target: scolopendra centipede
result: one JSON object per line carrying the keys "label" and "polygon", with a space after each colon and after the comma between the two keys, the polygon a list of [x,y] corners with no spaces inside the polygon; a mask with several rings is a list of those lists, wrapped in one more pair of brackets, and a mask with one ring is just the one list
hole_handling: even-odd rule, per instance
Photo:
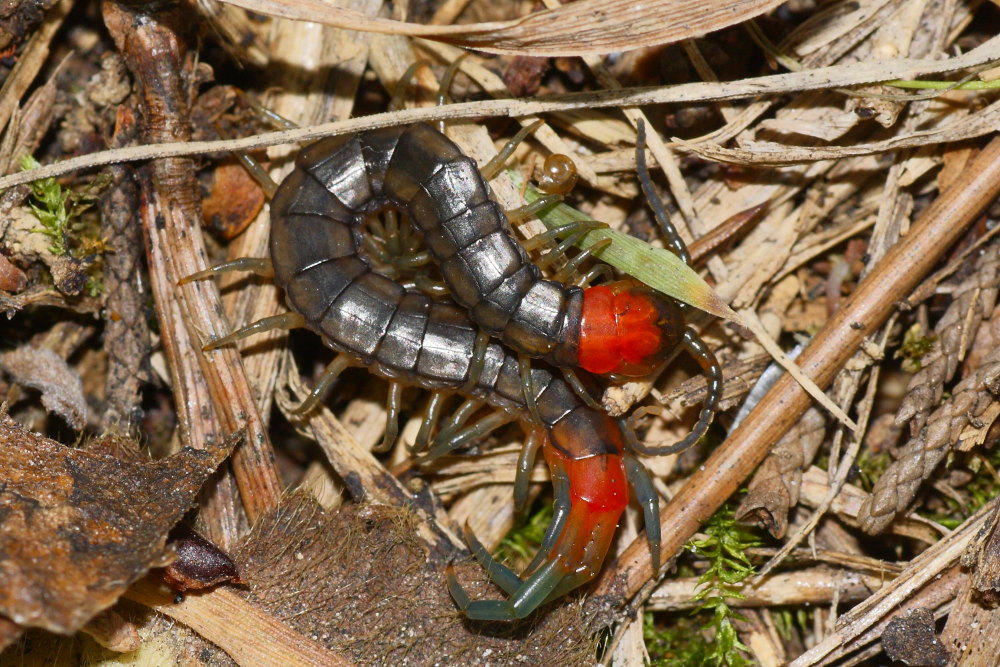
{"label": "scolopendra centipede", "polygon": [[[678,451],[694,443],[710,425],[721,388],[721,369],[714,356],[686,323],[676,301],[628,280],[583,289],[544,278],[514,237],[509,221],[500,206],[489,197],[489,189],[476,163],[444,135],[425,123],[366,132],[346,141],[335,138],[320,141],[304,150],[300,165],[330,187],[348,186],[355,207],[370,206],[375,194],[407,212],[413,224],[422,232],[429,253],[438,265],[453,299],[467,310],[475,323],[519,353],[565,368],[581,368],[595,373],[640,376],[649,374],[675,346],[683,346],[701,366],[709,382],[709,394],[697,425],[686,439],[669,447],[644,449],[645,453],[656,454]],[[545,175],[553,191],[564,192],[573,174],[565,160],[551,160]],[[483,169],[494,172],[503,161],[496,161]]]}
{"label": "scolopendra centipede", "polygon": [[[435,391],[417,443],[427,442],[443,396],[453,392],[468,397],[449,426],[435,436],[431,456],[449,451],[515,418],[528,425],[529,434],[518,468],[514,498],[523,504],[533,461],[540,446],[554,481],[556,511],[539,553],[522,577],[496,562],[470,532],[466,534],[471,550],[497,584],[511,596],[507,601],[472,601],[449,570],[449,589],[459,606],[472,618],[502,620],[522,617],[546,602],[590,580],[599,569],[628,498],[628,479],[643,509],[651,551],[657,561],[659,548],[658,500],[645,469],[628,450],[639,446],[623,424],[595,408],[561,377],[544,368],[529,368],[526,379],[523,358],[481,333],[460,308],[408,289],[371,268],[359,229],[366,216],[392,203],[424,221],[425,243],[438,249],[433,254],[466,257],[493,271],[490,253],[464,251],[484,239],[514,242],[505,231],[506,218],[488,197],[478,170],[447,138],[426,126],[409,126],[320,141],[300,152],[295,169],[281,184],[272,200],[271,259],[242,259],[189,277],[198,279],[224,270],[247,269],[274,276],[293,312],[249,325],[213,343],[213,347],[271,328],[308,327],[340,353],[303,407],[307,409],[345,366],[361,364],[391,381],[386,446],[395,438],[401,384],[416,384]],[[460,231],[472,237],[466,240],[428,223],[442,218],[449,200],[466,206],[452,215],[469,218]],[[503,409],[463,429],[464,423],[484,402]],[[469,205],[468,189],[481,186],[482,200]],[[501,293],[507,282],[502,271],[497,274]]]}

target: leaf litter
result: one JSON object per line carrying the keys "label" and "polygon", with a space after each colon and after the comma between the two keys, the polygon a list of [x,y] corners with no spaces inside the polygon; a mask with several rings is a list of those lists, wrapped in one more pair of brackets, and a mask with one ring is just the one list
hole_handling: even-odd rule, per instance
{"label": "leaf litter", "polygon": [[[700,240],[728,220],[753,217],[734,239],[718,246],[699,271],[720,313],[747,307],[782,350],[835,331],[845,353],[818,360],[807,351],[800,365],[860,429],[852,435],[815,408],[796,418],[785,382],[763,382],[762,410],[784,431],[761,445],[741,432],[713,434],[719,450],[652,462],[665,508],[664,531],[674,553],[764,458],[737,515],[762,523],[775,539],[767,555],[751,554],[759,568],[786,536],[810,540],[810,554],[831,566],[815,572],[792,560],[759,585],[779,585],[787,574],[809,573],[811,606],[794,620],[760,599],[728,638],[763,664],[834,664],[852,651],[860,661],[898,650],[896,611],[924,606],[940,617],[953,604],[940,639],[946,651],[965,641],[971,655],[995,655],[998,633],[970,633],[993,622],[984,601],[997,586],[996,469],[996,245],[985,240],[1000,210],[977,216],[990,202],[968,169],[997,127],[987,68],[1000,58],[988,11],[963,1],[795,3],[766,16],[770,2],[717,3],[762,16],[752,38],[733,28],[675,46],[647,48],[649,26],[664,3],[605,3],[610,21],[594,24],[594,2],[500,7],[487,2],[414,3],[406,24],[376,18],[378,1],[352,13],[301,0],[242,1],[229,4],[199,2],[198,18],[228,37],[225,54],[176,50],[177,59],[153,75],[143,69],[139,33],[108,20],[126,58],[98,60],[85,46],[17,109],[36,77],[56,71],[46,56],[70,3],[59,3],[38,28],[13,39],[28,40],[0,98],[0,117],[11,121],[0,145],[5,200],[0,201],[5,311],[34,317],[38,303],[91,312],[104,319],[105,347],[47,359],[19,334],[4,344],[5,392],[14,384],[41,390],[41,407],[76,425],[119,423],[142,432],[159,456],[193,444],[211,451],[224,429],[250,414],[242,367],[262,415],[253,453],[216,477],[200,498],[199,527],[233,552],[248,585],[215,589],[181,604],[143,578],[128,595],[207,636],[149,634],[163,616],[136,622],[148,647],[163,638],[214,664],[240,657],[238,644],[308,657],[318,648],[363,664],[516,663],[518,654],[554,664],[612,663],[670,643],[661,635],[682,606],[663,592],[643,623],[643,598],[653,590],[643,543],[624,540],[589,598],[556,605],[508,635],[462,622],[442,585],[442,564],[462,553],[458,526],[466,521],[493,548],[516,521],[510,506],[517,433],[503,433],[487,456],[454,456],[417,471],[401,447],[386,460],[370,455],[385,425],[380,383],[360,374],[307,424],[288,412],[319,346],[275,335],[251,341],[240,356],[204,361],[201,336],[219,333],[218,303],[204,286],[174,297],[179,267],[227,254],[218,237],[196,246],[185,221],[160,208],[157,179],[123,161],[198,155],[185,169],[203,170],[190,198],[204,202],[225,236],[250,223],[228,249],[228,257],[261,256],[267,248],[267,216],[224,186],[197,193],[197,184],[228,182],[218,151],[257,148],[416,120],[451,119],[448,130],[482,163],[512,132],[505,118],[537,113],[550,122],[515,157],[526,174],[549,152],[569,153],[578,164],[582,181],[565,206],[648,239],[652,226],[633,179],[637,113],[646,116],[655,179],[683,233]],[[25,249],[32,222],[16,165],[23,151],[40,157],[42,174],[82,193],[90,180],[74,170],[114,163],[111,182],[139,184],[102,201],[100,235],[115,234],[100,310],[60,277],[81,274],[57,265],[49,237]],[[909,270],[892,248],[937,233],[921,217],[938,197],[968,188],[939,219],[959,231],[924,251],[940,271],[920,284],[878,293],[878,306],[908,303],[890,319],[856,307],[869,276]],[[673,364],[661,377],[624,385],[612,396],[618,407],[664,404],[668,420],[647,420],[645,439],[677,439],[705,387],[684,364]],[[386,100],[409,65],[420,57],[434,60],[415,74],[411,101],[431,100],[442,69],[457,56],[455,37],[496,52],[622,53],[601,59],[522,62],[473,54],[461,62],[449,105],[384,112]],[[195,91],[211,78],[210,62],[221,85],[195,97],[195,142],[144,132],[145,104],[129,91],[185,81],[176,91]],[[737,329],[694,318],[725,364],[727,410],[740,404],[771,356]],[[224,281],[228,322],[238,324],[281,312],[281,300],[267,284],[237,278]],[[253,105],[233,93],[229,55],[266,73],[268,85],[249,83],[265,104],[303,127],[275,133],[244,115]],[[386,31],[378,36],[247,15],[237,4],[263,11],[296,12]],[[840,598],[836,585],[892,553],[867,600],[846,611],[867,589]],[[916,376],[894,357],[913,326],[933,341]],[[227,608],[274,629],[255,638],[211,628]],[[22,420],[56,436],[59,422],[41,418],[33,391],[10,404]],[[121,581],[133,581],[162,553],[163,523],[148,529],[151,542]],[[521,204],[518,190],[502,176],[492,186],[506,208]],[[282,498],[279,490],[300,477],[328,510],[300,493]],[[708,566],[689,553],[677,561],[691,582]],[[186,92],[170,99],[165,118],[183,123]],[[954,88],[926,94],[891,84],[916,77],[937,80],[899,84]],[[102,28],[84,25],[90,43],[114,50]],[[288,169],[285,149],[270,151],[275,178]],[[102,606],[81,604],[73,630]],[[459,562],[463,581],[483,575],[476,565]],[[88,80],[85,105],[66,91]],[[44,138],[65,117],[58,147]],[[147,367],[157,374],[152,386],[133,379]],[[421,43],[403,35],[415,31],[445,40]],[[926,646],[935,646],[934,627],[921,620]],[[527,96],[512,100],[501,73]],[[681,651],[701,633],[693,631],[672,645]],[[614,627],[600,649],[593,630]],[[276,385],[278,406],[288,423],[269,410]],[[595,27],[604,34],[585,43],[579,37]],[[122,211],[143,213],[145,229]],[[894,420],[910,424],[903,443]],[[69,615],[73,597],[52,610]],[[412,439],[418,415],[401,429]],[[637,15],[636,29],[614,21]],[[109,615],[112,631],[130,623]],[[982,90],[957,90],[961,78]],[[482,580],[476,594],[496,595]],[[112,637],[95,622],[93,636]]]}

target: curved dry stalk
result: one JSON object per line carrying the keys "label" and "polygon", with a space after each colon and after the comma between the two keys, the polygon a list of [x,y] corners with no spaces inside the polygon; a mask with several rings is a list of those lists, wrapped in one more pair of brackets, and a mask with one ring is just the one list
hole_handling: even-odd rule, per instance
{"label": "curved dry stalk", "polygon": [[[898,300],[906,296],[932,268],[946,249],[960,236],[982,210],[1000,193],[1000,138],[993,140],[965,169],[954,185],[941,193],[916,221],[910,233],[894,245],[844,305],[831,318],[797,359],[799,366],[821,387],[827,386],[868,335],[887,320]],[[660,519],[664,537],[662,551],[666,560],[677,552],[702,523],[727,499],[811,404],[808,394],[786,373],[718,450],[700,467],[661,512]],[[607,596],[620,603],[632,597],[653,574],[645,541],[634,541],[600,579],[594,597]]]}
{"label": "curved dry stalk", "polygon": [[267,133],[231,140],[155,144],[98,152],[0,178],[0,190],[44,178],[59,176],[76,170],[114,163],[228,151],[249,151],[268,146],[305,142],[328,136],[346,134],[415,122],[478,117],[523,116],[572,109],[602,108],[670,103],[687,103],[756,97],[760,95],[853,86],[891,79],[907,79],[972,67],[1000,59],[1000,35],[963,55],[944,60],[901,59],[883,63],[842,65],[801,72],[787,73],[734,82],[680,84],[671,86],[569,94],[525,100],[491,100],[456,104],[429,108],[407,109],[318,125],[306,128]]}

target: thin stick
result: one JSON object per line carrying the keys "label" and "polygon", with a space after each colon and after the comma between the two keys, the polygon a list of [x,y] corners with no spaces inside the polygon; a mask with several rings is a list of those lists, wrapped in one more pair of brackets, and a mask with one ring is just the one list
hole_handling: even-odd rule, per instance
{"label": "thin stick", "polygon": [[[970,67],[1000,59],[1000,37],[995,37],[981,46],[961,56],[945,60],[900,60],[874,65],[854,64],[756,78],[738,82],[681,84],[667,87],[637,88],[542,97],[531,100],[493,100],[455,104],[442,107],[408,109],[316,125],[311,127],[267,133],[234,140],[162,143],[98,152],[0,178],[0,190],[39,179],[57,176],[81,169],[113,163],[229,151],[248,151],[268,146],[306,142],[324,137],[422,121],[479,117],[522,116],[572,109],[601,108],[669,103],[690,103],[706,101],[750,98],[762,95],[866,84],[894,78],[907,79]],[[897,141],[895,149],[906,147]]]}

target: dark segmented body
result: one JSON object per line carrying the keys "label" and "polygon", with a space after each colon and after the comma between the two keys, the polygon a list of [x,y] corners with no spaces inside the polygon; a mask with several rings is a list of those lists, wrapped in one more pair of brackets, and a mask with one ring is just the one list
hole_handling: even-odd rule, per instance
{"label": "dark segmented body", "polygon": [[[276,283],[285,290],[288,303],[331,348],[351,354],[379,375],[432,389],[451,389],[475,396],[515,414],[519,419],[530,420],[517,356],[494,341],[487,346],[481,373],[469,383],[477,329],[464,311],[448,303],[437,302],[421,293],[408,291],[393,280],[373,271],[361,252],[360,223],[365,215],[391,202],[409,185],[400,182],[402,169],[385,169],[384,162],[369,159],[393,154],[384,145],[407,134],[388,130],[313,145],[301,153],[295,171],[281,184],[271,204],[271,253]],[[621,454],[622,442],[619,426],[605,414],[587,406],[562,378],[543,368],[533,368],[531,378],[538,414],[554,445],[572,460],[607,454]],[[390,179],[395,183],[391,200],[383,190]],[[331,151],[337,163],[315,158]]]}
{"label": "dark segmented body", "polygon": [[545,279],[515,238],[502,208],[489,196],[489,189],[473,159],[464,155],[452,141],[429,125],[421,124],[370,131],[348,138],[330,138],[305,149],[297,163],[330,188],[347,196],[346,206],[356,211],[390,203],[406,211],[424,236],[428,251],[437,263],[455,301],[470,312],[475,323],[520,353],[542,358],[560,366],[576,366],[583,298],[582,289]]}

